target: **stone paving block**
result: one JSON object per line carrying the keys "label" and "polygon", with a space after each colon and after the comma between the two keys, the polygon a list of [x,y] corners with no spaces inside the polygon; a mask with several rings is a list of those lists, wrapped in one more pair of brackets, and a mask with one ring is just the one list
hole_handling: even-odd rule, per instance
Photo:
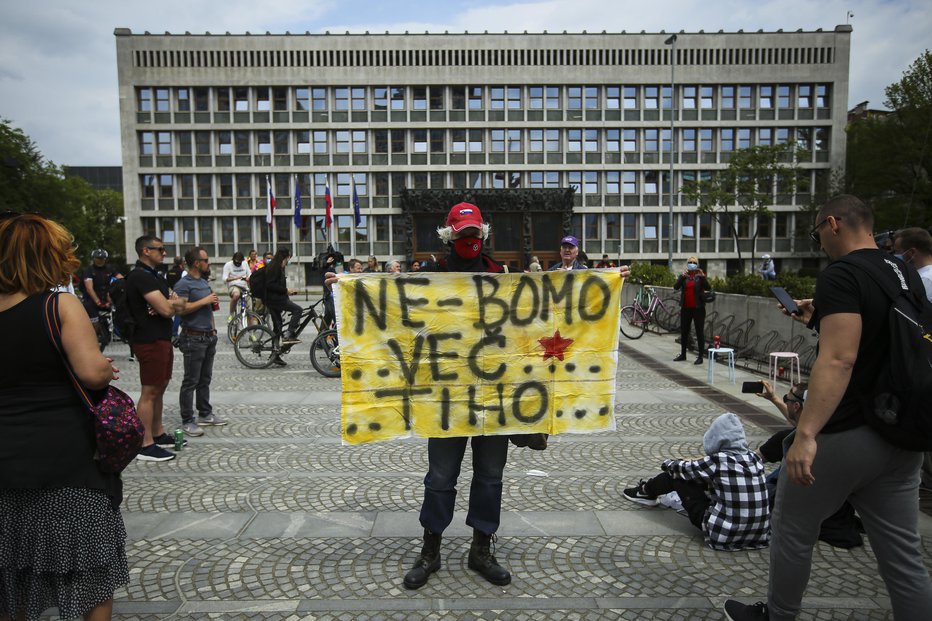
{"label": "stone paving block", "polygon": [[[418,518],[427,463],[425,439],[343,447],[340,438],[340,380],[319,377],[310,366],[306,347],[288,356],[289,368],[253,371],[240,367],[226,341],[220,343],[212,389],[217,410],[231,422],[194,439],[173,463],[131,465],[125,473],[124,515],[129,535],[130,585],[116,594],[115,619],[261,621],[398,619],[498,620],[675,620],[722,619],[721,601],[735,595],[751,603],[766,594],[768,550],[728,553],[709,550],[687,519],[669,510],[644,508],[623,499],[622,490],[643,477],[655,475],[663,458],[700,456],[702,433],[727,404],[739,404],[751,445],[764,441],[778,419],[760,398],[730,392],[730,385],[708,390],[702,367],[658,369],[653,361],[625,353],[634,347],[666,363],[673,338],[647,335],[638,342],[625,342],[620,359],[615,432],[552,437],[547,452],[510,448],[503,484],[503,520],[494,554],[513,573],[513,584],[495,588],[465,566],[472,532],[465,524],[472,456],[465,457],[453,521],[442,541],[443,568],[419,591],[404,590],[401,580],[420,548],[422,530]],[[814,551],[812,576],[801,619],[893,619],[870,547],[842,551],[820,543]],[[165,409],[166,427],[178,423],[177,390],[182,374],[178,355]],[[125,345],[113,348],[130,395],[138,396],[138,370],[126,362]],[[932,518],[921,516],[924,558],[932,560]]]}
{"label": "stone paving block", "polygon": [[329,512],[287,513],[259,513],[244,531],[241,536],[245,538],[257,538],[326,537],[352,537],[367,536],[371,533],[375,518],[375,512],[359,512],[341,513]]}

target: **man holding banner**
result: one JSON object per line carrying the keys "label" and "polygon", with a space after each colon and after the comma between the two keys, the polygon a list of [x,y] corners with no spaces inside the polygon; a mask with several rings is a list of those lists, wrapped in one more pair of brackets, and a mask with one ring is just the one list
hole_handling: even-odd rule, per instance
{"label": "man holding banner", "polygon": [[[493,585],[508,585],[512,576],[492,555],[491,543],[500,525],[503,475],[510,435],[536,433],[589,433],[614,429],[615,378],[621,285],[628,268],[610,274],[595,270],[549,272],[536,275],[506,273],[503,267],[482,252],[491,231],[477,206],[463,202],[453,207],[438,234],[448,248],[447,256],[432,266],[439,274],[341,275],[335,292],[343,376],[342,429],[344,442],[351,444],[415,436],[428,438],[428,469],[419,520],[424,530],[421,552],[404,578],[405,588],[419,589],[440,566],[441,535],[453,519],[457,483],[467,445],[471,443],[473,468],[466,522],[474,531],[467,564]],[[326,284],[337,284],[337,275],[327,273]]]}

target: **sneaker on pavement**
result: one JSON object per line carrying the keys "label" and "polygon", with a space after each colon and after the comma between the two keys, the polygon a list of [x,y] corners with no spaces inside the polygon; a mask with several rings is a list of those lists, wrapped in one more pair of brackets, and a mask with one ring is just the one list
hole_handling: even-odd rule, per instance
{"label": "sneaker on pavement", "polygon": [[185,434],[194,437],[196,437],[204,435],[204,432],[197,423],[193,422],[188,423],[184,423],[181,428],[184,430]]}
{"label": "sneaker on pavement", "polygon": [[277,357],[273,358],[272,363],[278,366],[287,366],[287,364],[284,360],[279,357],[275,356]]}
{"label": "sneaker on pavement", "polygon": [[222,426],[227,425],[227,421],[213,414],[206,417],[198,417],[197,423],[201,426]]}
{"label": "sneaker on pavement", "polygon": [[156,444],[154,444],[141,448],[136,458],[141,461],[153,461],[158,462],[173,460],[176,456],[175,454],[162,448]]}
{"label": "sneaker on pavement", "polygon": [[724,611],[728,619],[732,621],[765,621],[769,620],[769,616],[766,604],[762,602],[758,602],[752,605],[743,604],[735,600],[730,599],[725,601],[724,606]]}
{"label": "sneaker on pavement", "polygon": [[635,487],[628,488],[623,490],[623,494],[625,498],[636,503],[647,506],[654,507],[658,505],[659,501],[656,496],[652,496],[646,493],[645,486],[645,481],[641,480]]}
{"label": "sneaker on pavement", "polygon": [[[167,433],[162,434],[153,438],[156,445],[163,446],[174,446],[175,442],[173,437]],[[183,438],[182,442],[182,446],[187,446],[187,440]]]}

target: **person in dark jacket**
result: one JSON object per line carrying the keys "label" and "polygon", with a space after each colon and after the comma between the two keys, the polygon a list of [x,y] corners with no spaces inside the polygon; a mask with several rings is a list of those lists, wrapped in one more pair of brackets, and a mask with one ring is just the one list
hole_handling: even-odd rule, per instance
{"label": "person in dark jacket", "polygon": [[687,345],[690,332],[690,323],[694,323],[697,337],[698,353],[695,364],[702,364],[704,360],[705,343],[704,338],[705,303],[702,295],[704,291],[710,291],[711,287],[705,274],[699,267],[698,259],[694,256],[688,258],[686,268],[678,278],[674,286],[675,290],[681,291],[680,300],[681,310],[680,314],[681,334],[680,340],[681,352],[674,360],[679,361],[686,360]]}
{"label": "person in dark jacket", "polygon": [[[292,255],[289,248],[280,248],[264,269],[268,270],[265,281],[266,295],[264,302],[272,312],[273,323],[276,333],[281,333],[283,324],[282,312],[286,311],[290,313],[289,325],[282,335],[282,345],[293,345],[302,342],[295,337],[301,318],[302,308],[290,300],[290,296],[294,294],[293,290],[287,287],[285,268]],[[277,357],[274,362],[280,366],[284,366],[284,361]]]}

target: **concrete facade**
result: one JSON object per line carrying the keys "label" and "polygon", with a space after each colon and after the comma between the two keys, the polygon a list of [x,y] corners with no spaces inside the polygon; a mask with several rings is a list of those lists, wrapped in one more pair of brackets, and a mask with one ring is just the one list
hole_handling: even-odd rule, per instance
{"label": "concrete facade", "polygon": [[[517,188],[577,187],[572,229],[589,257],[666,262],[670,109],[674,107],[674,186],[725,165],[733,149],[794,139],[809,149],[798,192],[775,195],[774,218],[757,241],[755,254],[772,253],[780,270],[813,267],[819,260],[806,238],[810,217],[798,215],[828,183],[831,170],[843,170],[851,27],[839,26],[827,32],[678,33],[673,104],[670,99],[671,57],[666,33],[293,35],[139,34],[116,28],[127,245],[144,232],[159,234],[176,255],[198,242],[220,259],[240,251],[292,244],[297,257],[294,278],[312,277],[300,268],[331,242],[347,256],[405,259],[398,193],[400,188]],[[674,258],[698,254],[713,276],[734,268],[735,244],[716,223],[678,195],[674,202]],[[265,224],[267,174],[278,202],[274,231]],[[325,186],[329,184],[334,206],[334,228],[328,231],[322,224]],[[307,226],[301,231],[291,223],[297,183]],[[534,249],[554,251],[562,230],[534,240]],[[361,225],[353,225],[352,186],[359,196]],[[754,222],[740,241],[745,257],[750,255]],[[492,249],[506,244],[502,235]]]}

